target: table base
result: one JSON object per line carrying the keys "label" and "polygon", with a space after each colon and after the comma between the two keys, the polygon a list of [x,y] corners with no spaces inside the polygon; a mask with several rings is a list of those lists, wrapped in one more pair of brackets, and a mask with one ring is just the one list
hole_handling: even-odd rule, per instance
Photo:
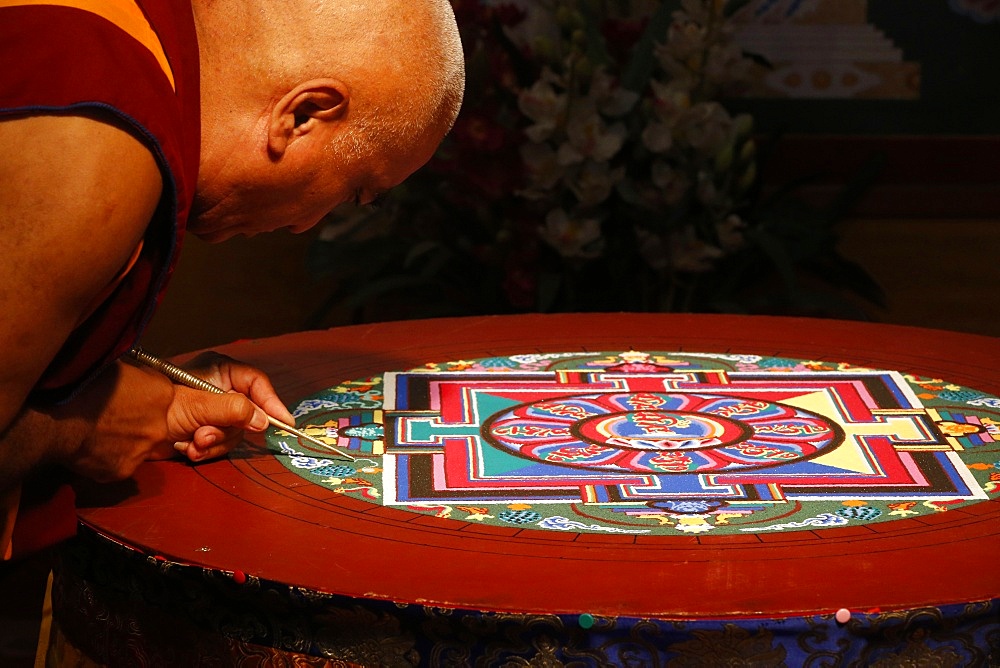
{"label": "table base", "polygon": [[123,545],[84,525],[80,537],[67,548],[57,569],[53,595],[55,625],[53,649],[64,654],[72,650],[100,665],[117,666],[389,666],[562,666],[653,665],[668,666],[762,665],[997,665],[1000,660],[1000,600],[886,611],[854,611],[843,624],[832,615],[706,619],[661,619],[449,609],[325,594],[254,577],[149,556]]}

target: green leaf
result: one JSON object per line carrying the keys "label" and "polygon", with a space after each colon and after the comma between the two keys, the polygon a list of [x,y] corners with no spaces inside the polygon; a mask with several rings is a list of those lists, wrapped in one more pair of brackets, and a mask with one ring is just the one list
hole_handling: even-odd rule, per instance
{"label": "green leaf", "polygon": [[826,222],[828,226],[837,222],[851,213],[876,180],[887,162],[886,154],[878,152],[871,155],[861,167],[846,184],[826,210]]}
{"label": "green leaf", "polygon": [[556,304],[562,287],[562,277],[559,273],[546,271],[541,271],[537,278],[537,290],[538,310],[543,313],[550,312]]}
{"label": "green leaf", "polygon": [[362,306],[374,300],[391,294],[411,292],[419,288],[437,285],[435,281],[411,275],[393,275],[366,282],[350,291],[350,295],[344,303],[352,308]]}
{"label": "green leaf", "polygon": [[591,6],[587,3],[581,3],[579,10],[584,18],[584,29],[587,38],[586,49],[586,57],[595,65],[609,65],[613,62],[607,50],[600,28],[600,18]]}
{"label": "green leaf", "polygon": [[763,68],[770,70],[774,70],[774,64],[768,59],[762,55],[754,52],[750,52],[743,50],[742,53],[743,57],[747,58]]}
{"label": "green leaf", "polygon": [[654,49],[657,43],[665,41],[668,30],[672,20],[672,14],[682,6],[680,0],[664,0],[656,11],[651,17],[647,26],[634,48],[633,57],[622,74],[622,86],[626,89],[641,93],[651,78],[655,63]]}
{"label": "green leaf", "polygon": [[781,277],[788,292],[793,294],[797,289],[797,279],[795,275],[795,264],[786,247],[780,240],[764,230],[757,230],[747,237],[764,253]]}
{"label": "green leaf", "polygon": [[754,0],[729,0],[724,7],[723,14],[725,18],[729,18],[741,9],[751,3]]}
{"label": "green leaf", "polygon": [[317,242],[309,251],[308,266],[313,275],[344,275],[366,277],[371,277],[401,263],[403,255],[408,247],[387,238],[374,238],[361,241],[347,242],[339,239],[329,242]]}
{"label": "green leaf", "polygon": [[423,277],[428,278],[441,276],[450,263],[457,259],[456,255],[453,250],[443,245],[439,245],[425,254],[422,266],[419,273]]}
{"label": "green leaf", "polygon": [[811,272],[830,284],[846,290],[883,309],[888,307],[887,297],[879,284],[857,263],[844,257],[832,250],[827,255],[824,262],[807,264],[806,268]]}
{"label": "green leaf", "polygon": [[402,266],[406,268],[414,268],[420,261],[424,261],[434,253],[438,251],[442,250],[442,244],[434,240],[424,240],[416,243],[411,246],[406,254]]}

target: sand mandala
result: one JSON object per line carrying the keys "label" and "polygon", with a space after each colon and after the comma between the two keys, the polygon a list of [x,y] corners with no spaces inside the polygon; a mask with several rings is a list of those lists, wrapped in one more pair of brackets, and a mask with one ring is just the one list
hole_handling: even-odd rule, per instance
{"label": "sand mandala", "polygon": [[270,432],[267,443],[277,461],[310,485],[403,512],[468,523],[558,532],[653,535],[778,533],[882,523],[943,513],[1000,496],[1000,398],[938,379],[830,362],[729,354],[628,351],[614,352],[533,354],[444,362],[370,378],[348,380],[301,401],[293,410],[301,430],[356,457],[350,462],[284,432]]}

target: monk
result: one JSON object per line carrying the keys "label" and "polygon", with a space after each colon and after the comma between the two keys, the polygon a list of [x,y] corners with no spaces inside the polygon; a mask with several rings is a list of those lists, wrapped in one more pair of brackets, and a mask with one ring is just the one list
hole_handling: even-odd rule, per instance
{"label": "monk", "polygon": [[[19,529],[32,529],[32,506],[55,498],[51,482],[72,474],[106,482],[126,478],[145,460],[179,455],[196,462],[223,455],[238,443],[245,431],[264,431],[267,415],[294,422],[263,372],[222,356],[202,357],[189,369],[230,392],[220,395],[178,386],[156,372],[130,363],[123,356],[139,340],[175,264],[185,230],[211,242],[283,228],[304,232],[342,202],[369,203],[426,163],[455,120],[463,93],[463,58],[455,20],[447,0],[107,0],[0,0],[0,240],[0,492],[8,512],[0,512],[0,552],[17,553]],[[26,537],[23,546],[37,547],[39,540]]]}

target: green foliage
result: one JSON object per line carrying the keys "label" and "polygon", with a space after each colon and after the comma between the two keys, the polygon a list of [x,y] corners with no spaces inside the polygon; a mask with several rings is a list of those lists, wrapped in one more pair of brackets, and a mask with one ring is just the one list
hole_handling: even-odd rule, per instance
{"label": "green foliage", "polygon": [[679,9],[681,4],[679,0],[665,0],[651,17],[646,27],[634,48],[634,56],[623,72],[622,85],[625,89],[638,92],[647,85],[652,75],[655,65],[654,48],[657,43],[662,40],[662,36],[666,34],[672,20],[673,12]]}
{"label": "green foliage", "polygon": [[[413,202],[401,194],[343,237],[314,243],[309,260],[311,271],[331,277],[332,291],[312,315],[309,326],[324,326],[331,311],[348,312],[357,321],[524,312],[677,311],[800,315],[868,319],[859,302],[885,308],[885,296],[880,287],[863,268],[837,251],[838,228],[876,178],[883,161],[875,155],[825,207],[809,203],[800,194],[809,179],[789,184],[765,199],[757,195],[744,214],[747,225],[745,245],[709,272],[662,276],[641,262],[635,250],[635,239],[627,235],[611,236],[605,256],[568,265],[553,251],[533,241],[523,244],[511,234],[500,234],[468,212],[451,212],[447,227],[429,229],[405,213]],[[512,304],[509,291],[517,280],[496,260],[511,254],[540,257],[529,300]],[[416,198],[426,206],[426,196]],[[434,183],[415,187],[435,188]]]}

